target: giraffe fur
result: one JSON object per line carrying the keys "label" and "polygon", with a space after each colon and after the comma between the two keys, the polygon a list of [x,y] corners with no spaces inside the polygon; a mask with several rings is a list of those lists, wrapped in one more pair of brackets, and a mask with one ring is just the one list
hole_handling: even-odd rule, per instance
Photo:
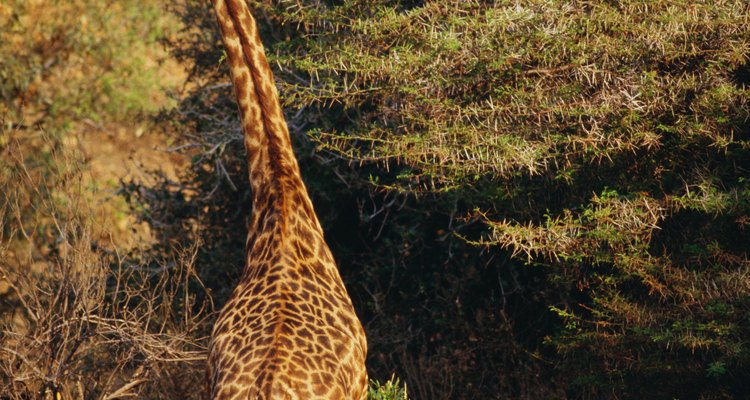
{"label": "giraffe fur", "polygon": [[271,70],[267,62],[256,24],[244,0],[212,0],[227,55],[240,114],[253,197],[243,274],[217,319],[209,344],[208,375],[210,398],[216,400],[260,400],[365,399],[367,390],[365,362],[367,347],[365,334],[323,235],[322,229],[300,174]]}

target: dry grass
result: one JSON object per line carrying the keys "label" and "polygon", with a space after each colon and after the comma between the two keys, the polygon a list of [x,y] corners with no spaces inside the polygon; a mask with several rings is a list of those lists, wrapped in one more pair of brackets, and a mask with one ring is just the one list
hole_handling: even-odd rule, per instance
{"label": "dry grass", "polygon": [[[136,259],[122,255],[106,241],[107,229],[92,218],[96,214],[90,201],[91,195],[82,185],[85,173],[78,158],[43,138],[38,141],[12,142],[2,148],[2,185],[5,189],[0,204],[1,229],[0,296],[3,305],[0,321],[0,391],[11,399],[42,398],[109,399],[137,396],[170,397],[182,392],[185,398],[198,398],[201,385],[205,345],[206,319],[212,309],[210,304],[195,300],[202,286],[194,265],[197,246],[176,251],[173,259]],[[34,151],[48,155],[45,162],[34,165]]]}

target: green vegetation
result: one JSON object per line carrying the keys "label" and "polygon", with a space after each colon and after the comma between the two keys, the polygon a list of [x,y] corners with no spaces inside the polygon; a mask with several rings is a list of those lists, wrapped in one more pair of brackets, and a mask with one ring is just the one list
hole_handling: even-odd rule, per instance
{"label": "green vegetation", "polygon": [[407,388],[401,386],[398,378],[392,377],[390,380],[382,384],[377,381],[371,381],[370,389],[368,395],[368,400],[407,400]]}
{"label": "green vegetation", "polygon": [[[155,112],[166,99],[165,91],[175,84],[165,81],[156,72],[157,41],[169,33],[171,20],[162,13],[159,4],[144,4],[139,1],[108,1],[82,0],[54,3],[12,0],[7,4],[0,5],[0,31],[4,39],[0,42],[0,97],[2,114],[19,120],[23,117],[54,119],[59,123],[87,119],[97,123],[104,121],[123,121],[134,118],[138,113]],[[34,120],[25,123],[41,122]]]}
{"label": "green vegetation", "polygon": [[[744,399],[750,391],[750,322],[750,21],[746,1],[519,2],[371,0],[288,2],[252,0],[275,73],[305,179],[348,288],[369,336],[370,399],[413,399],[519,398]],[[25,277],[26,290],[0,288],[2,387],[37,394],[54,389],[68,397],[98,398],[120,390],[146,398],[199,398],[202,353],[214,313],[224,302],[239,274],[250,195],[233,94],[209,2],[194,0],[142,7],[136,2],[95,3],[82,0],[42,6],[22,1],[0,8],[0,82],[0,110],[6,116],[0,138],[1,271],[6,276]],[[66,139],[89,123],[148,123],[168,145],[181,150],[186,160],[178,176],[147,170],[148,179],[121,179],[116,202],[150,230],[151,242],[125,248],[101,231],[85,176],[90,165],[67,158]],[[171,102],[154,53],[163,46],[189,73],[184,92]],[[130,321],[126,328],[101,334],[100,325],[75,323],[76,312]],[[70,345],[45,334],[63,326],[87,333],[68,359]],[[100,281],[99,289],[69,289],[70,296],[57,297],[60,273],[76,277],[71,286]],[[20,345],[37,336],[53,356],[46,359]],[[53,311],[45,324],[35,321],[31,298]],[[122,364],[100,363],[97,356],[118,347]],[[24,126],[38,120],[52,139],[40,140],[38,131]],[[118,282],[124,265],[139,266],[138,273]],[[143,319],[149,303],[159,310],[157,320]],[[79,308],[65,308],[65,298],[78,300]],[[131,340],[135,334],[150,339],[148,346]],[[91,310],[81,292],[102,306]],[[169,288],[162,297],[151,297],[154,288]],[[29,377],[22,388],[13,376]],[[125,388],[132,376],[140,383]]]}

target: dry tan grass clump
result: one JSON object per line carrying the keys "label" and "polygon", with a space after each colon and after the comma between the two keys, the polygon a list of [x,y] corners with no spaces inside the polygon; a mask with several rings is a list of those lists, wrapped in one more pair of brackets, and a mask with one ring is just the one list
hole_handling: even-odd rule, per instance
{"label": "dry tan grass clump", "polygon": [[194,259],[196,248],[185,248],[171,258],[121,255],[114,244],[108,241],[107,228],[92,218],[96,215],[90,200],[92,195],[86,188],[80,161],[48,139],[9,141],[0,150],[0,184],[4,189],[0,198],[0,346],[0,393],[8,399],[46,398],[53,399],[113,399],[137,396],[152,398],[201,398],[207,306],[195,299],[202,286],[196,274]]}

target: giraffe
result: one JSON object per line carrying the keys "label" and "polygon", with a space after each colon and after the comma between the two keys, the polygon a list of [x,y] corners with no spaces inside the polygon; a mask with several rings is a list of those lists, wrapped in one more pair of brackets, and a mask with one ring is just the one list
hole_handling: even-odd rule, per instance
{"label": "giraffe", "polygon": [[221,311],[213,330],[209,346],[208,373],[210,397],[215,400],[245,399],[280,400],[334,399],[366,399],[367,377],[364,361],[367,349],[365,334],[323,236],[323,232],[302,179],[279,101],[272,72],[267,62],[256,24],[244,0],[212,0],[229,62],[237,102],[239,107],[253,200],[245,251],[246,259],[242,277]]}

